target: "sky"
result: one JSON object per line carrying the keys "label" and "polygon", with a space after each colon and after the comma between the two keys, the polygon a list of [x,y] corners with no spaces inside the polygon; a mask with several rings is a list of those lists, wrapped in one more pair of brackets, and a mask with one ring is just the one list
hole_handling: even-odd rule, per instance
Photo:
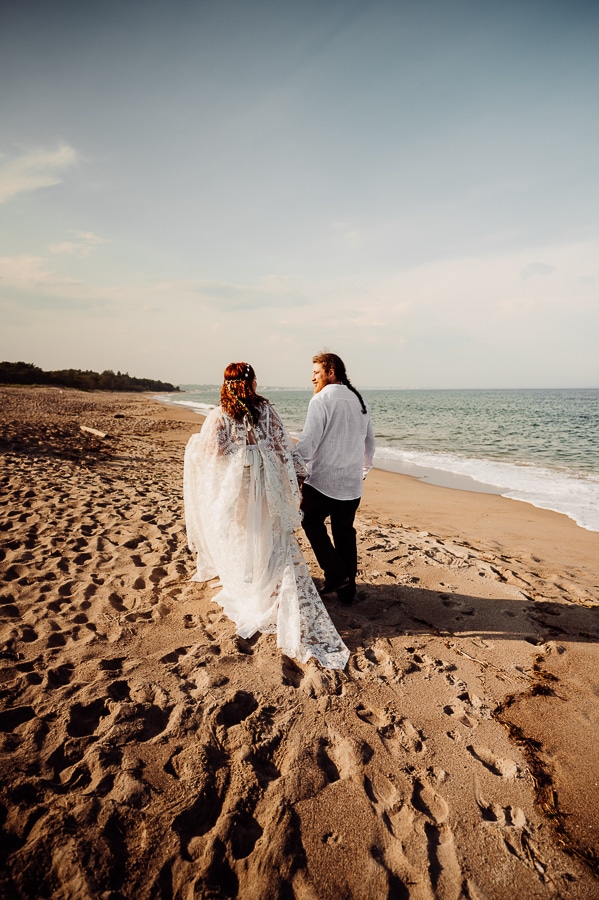
{"label": "sky", "polygon": [[353,384],[362,388],[599,387],[599,3],[574,0],[368,0],[128,0],[82,3],[25,1],[3,6],[0,50],[0,359],[33,363],[44,369],[109,369],[180,384],[218,383],[230,361],[251,361],[261,385],[309,387],[313,355],[325,348],[342,356]]}

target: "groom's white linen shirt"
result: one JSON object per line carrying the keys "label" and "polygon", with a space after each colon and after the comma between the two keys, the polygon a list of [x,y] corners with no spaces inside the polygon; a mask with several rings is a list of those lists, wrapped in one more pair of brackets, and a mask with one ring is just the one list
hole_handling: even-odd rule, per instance
{"label": "groom's white linen shirt", "polygon": [[358,397],[343,384],[328,384],[311,398],[304,426],[296,448],[304,460],[308,471],[306,483],[328,497],[341,500],[351,500],[361,497],[363,480],[372,467],[375,449],[375,439],[369,408],[364,415]]}

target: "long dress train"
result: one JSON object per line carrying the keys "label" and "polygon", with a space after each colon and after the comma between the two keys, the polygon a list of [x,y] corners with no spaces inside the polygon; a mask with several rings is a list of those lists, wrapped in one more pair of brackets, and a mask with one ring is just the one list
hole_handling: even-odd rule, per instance
{"label": "long dress train", "polygon": [[289,656],[305,663],[312,655],[326,668],[344,669],[350,653],[336,630],[314,585],[294,532],[301,524],[296,470],[302,472],[303,465],[274,407],[265,402],[252,433],[255,443],[249,443],[246,425],[231,418],[218,407],[209,413],[199,434],[191,436],[185,451],[184,478],[185,515],[189,546],[197,554],[197,569],[192,581],[207,581],[218,576],[223,588],[214,598],[237,626],[237,633],[246,639],[257,632],[276,633],[279,648]]}

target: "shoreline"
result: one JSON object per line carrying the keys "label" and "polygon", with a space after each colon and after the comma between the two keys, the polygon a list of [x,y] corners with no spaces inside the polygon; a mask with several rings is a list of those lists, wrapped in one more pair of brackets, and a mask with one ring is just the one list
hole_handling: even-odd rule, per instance
{"label": "shoreline", "polygon": [[530,504],[497,495],[462,490],[425,483],[409,476],[373,470],[366,480],[360,509],[393,521],[418,523],[418,528],[441,536],[524,557],[552,568],[571,568],[576,565],[581,579],[597,592],[599,602],[599,575],[593,561],[599,558],[599,533],[582,528],[566,515],[535,507]]}
{"label": "shoreline", "polygon": [[377,460],[374,468],[392,473],[414,478],[422,483],[471,492],[502,495],[503,488],[478,481],[471,476],[461,475],[429,467],[406,463],[401,465],[401,471],[398,467],[399,464],[386,460]]}
{"label": "shoreline", "polygon": [[[370,472],[365,482],[361,509],[366,503],[373,514],[382,514],[398,520],[418,518],[422,509],[427,528],[434,530],[437,515],[449,535],[458,536],[462,539],[476,540],[479,528],[486,539],[492,540],[494,526],[508,522],[508,531],[522,547],[533,529],[543,536],[549,528],[563,529],[563,534],[547,543],[545,554],[562,543],[568,550],[561,558],[562,565],[570,558],[578,555],[577,548],[580,540],[585,553],[593,554],[596,550],[599,560],[599,532],[584,528],[566,514],[538,507],[527,501],[505,497],[490,484],[488,490],[478,487],[469,476],[449,475],[446,483],[425,479],[417,474],[402,473],[377,464]],[[200,427],[206,415],[183,406],[174,406],[155,400],[161,409],[169,410],[166,418]],[[466,531],[456,524],[465,513],[469,524]],[[542,538],[533,538],[534,545],[543,544]],[[445,507],[451,511],[447,514],[437,511]],[[523,524],[514,526],[512,519],[516,524],[520,518]],[[459,497],[451,497],[455,491]]]}
{"label": "shoreline", "polygon": [[[189,582],[195,564],[187,548],[182,503],[182,470],[185,442],[201,424],[196,413],[142,396],[1,388],[3,470],[0,626],[0,801],[3,806],[0,894],[34,899],[41,895],[101,897],[251,896],[370,900],[374,896],[592,899],[599,894],[599,793],[595,762],[599,724],[599,576],[599,536],[561,515],[506,498],[423,483],[412,477],[374,469],[368,476],[357,518],[360,601],[347,610],[332,597],[326,607],[352,655],[344,673],[282,657],[271,634],[241,641],[216,602],[214,585]],[[321,574],[301,533],[300,542],[313,576]]]}
{"label": "shoreline", "polygon": [[[593,484],[586,484],[581,495],[581,486],[576,475],[571,473],[531,468],[534,473],[533,485],[522,486],[520,468],[528,472],[528,467],[508,462],[508,473],[501,473],[495,470],[498,480],[490,483],[473,475],[451,470],[437,467],[433,464],[422,464],[393,458],[387,446],[379,446],[374,463],[374,469],[415,478],[423,483],[476,493],[497,495],[543,510],[549,510],[568,517],[582,529],[599,533],[599,522],[592,499],[586,492],[597,489]],[[192,406],[186,406],[185,401],[164,400],[155,395],[157,402],[189,410],[202,420],[206,411]],[[549,477],[551,488],[547,489],[545,482]],[[292,437],[296,440],[298,432],[292,431]],[[506,477],[503,482],[499,480],[502,474]],[[574,504],[571,497],[576,497]],[[557,479],[553,484],[552,477]]]}

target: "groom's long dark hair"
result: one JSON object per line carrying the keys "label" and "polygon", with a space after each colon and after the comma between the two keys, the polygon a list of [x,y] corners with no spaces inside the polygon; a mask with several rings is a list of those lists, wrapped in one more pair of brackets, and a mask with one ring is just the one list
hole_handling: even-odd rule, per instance
{"label": "groom's long dark hair", "polygon": [[321,364],[326,372],[333,371],[336,379],[350,389],[356,395],[360,402],[363,415],[368,413],[362,396],[352,384],[347,376],[345,365],[339,356],[333,353],[327,352],[321,352],[313,357],[313,363]]}

